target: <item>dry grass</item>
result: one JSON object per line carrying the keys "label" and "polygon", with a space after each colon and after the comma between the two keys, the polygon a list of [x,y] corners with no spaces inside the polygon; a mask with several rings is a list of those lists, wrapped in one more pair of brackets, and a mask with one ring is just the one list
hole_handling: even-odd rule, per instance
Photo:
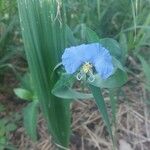
{"label": "dry grass", "polygon": [[[142,83],[138,81],[135,77],[130,77],[128,84],[122,90],[127,96],[120,96],[119,98],[117,116],[117,127],[116,131],[117,145],[119,148],[119,140],[123,140],[130,144],[133,150],[150,150],[150,123],[149,108],[144,102],[147,98],[146,92]],[[111,150],[112,144],[102,120],[96,107],[94,101],[76,101],[72,106],[73,117],[72,118],[72,127],[73,133],[72,133],[70,149],[73,150]],[[57,148],[52,144],[52,140],[47,133],[47,128],[46,128],[44,119],[40,116],[38,128],[39,132],[39,141],[34,143],[26,136],[23,127],[20,128],[13,134],[12,139],[15,145],[18,145],[18,150],[54,150]],[[110,100],[106,97],[106,102]],[[110,109],[109,106],[108,104],[108,109]]]}

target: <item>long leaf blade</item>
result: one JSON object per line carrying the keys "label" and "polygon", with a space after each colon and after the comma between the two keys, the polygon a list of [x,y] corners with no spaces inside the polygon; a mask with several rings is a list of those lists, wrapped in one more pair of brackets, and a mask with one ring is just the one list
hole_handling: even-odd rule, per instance
{"label": "long leaf blade", "polygon": [[33,80],[33,85],[37,95],[40,102],[41,107],[43,111],[48,124],[49,129],[56,143],[65,147],[67,147],[69,143],[70,133],[70,116],[69,103],[59,99],[52,95],[51,91],[57,80],[57,77],[53,78],[53,80],[49,80],[55,66],[59,63],[61,54],[62,54],[62,50],[66,47],[66,37],[65,32],[64,17],[57,13],[59,11],[58,8],[62,8],[61,10],[63,11],[63,5],[62,7],[63,2],[58,4],[55,0],[18,0],[20,19],[24,44],[30,71],[32,80]]}
{"label": "long leaf blade", "polygon": [[25,107],[23,111],[24,119],[24,125],[26,130],[28,134],[34,141],[37,140],[37,125],[38,111],[39,107],[38,109],[38,100],[37,102],[36,100],[32,102],[27,105],[27,107]]}
{"label": "long leaf blade", "polygon": [[112,140],[113,140],[112,129],[111,130],[111,125],[107,109],[104,99],[100,90],[100,88],[94,86],[90,84],[89,83],[89,87],[93,95],[99,110],[102,115],[102,117],[107,127],[107,128]]}

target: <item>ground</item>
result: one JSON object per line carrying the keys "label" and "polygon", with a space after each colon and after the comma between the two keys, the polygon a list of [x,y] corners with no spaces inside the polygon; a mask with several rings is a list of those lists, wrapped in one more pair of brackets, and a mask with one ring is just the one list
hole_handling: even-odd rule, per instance
{"label": "ground", "polygon": [[[131,73],[129,76],[128,82],[124,85],[120,91],[118,102],[116,118],[117,122],[117,125],[115,137],[116,137],[118,150],[130,150],[131,147],[134,150],[149,150],[150,144],[150,126],[149,107],[146,103],[147,98],[147,94],[142,81],[142,73],[137,73],[136,75]],[[112,143],[109,137],[105,126],[102,120],[99,112],[94,102],[95,101],[84,100],[86,101],[77,101],[73,103],[71,107],[72,113],[72,125],[71,127],[73,131],[72,134],[71,139],[70,150],[111,150],[112,146]],[[18,126],[17,130],[13,132],[9,135],[9,141],[16,146],[18,150],[55,150],[56,148],[52,141],[52,139],[47,132],[46,124],[43,117],[41,112],[38,123],[39,140],[37,142],[33,142],[26,134],[25,130],[23,127],[23,121],[21,117],[18,122]],[[22,109],[27,103],[18,100],[11,90],[6,92],[0,92],[0,101],[4,104],[6,108],[8,113],[0,114],[6,116],[11,114],[14,112],[22,113]],[[17,86],[18,83],[14,75],[6,73],[4,81],[11,89]],[[110,114],[111,114],[110,110],[108,93],[105,89],[103,92]],[[135,65],[131,60],[129,65],[133,66]],[[129,146],[129,148],[125,148],[125,146]],[[6,86],[4,83],[4,87]]]}

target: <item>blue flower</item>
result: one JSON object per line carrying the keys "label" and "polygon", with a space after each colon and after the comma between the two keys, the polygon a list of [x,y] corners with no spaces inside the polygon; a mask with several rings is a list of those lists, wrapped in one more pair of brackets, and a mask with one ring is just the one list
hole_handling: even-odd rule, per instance
{"label": "blue flower", "polygon": [[94,43],[90,44],[83,44],[81,45],[68,48],[66,48],[63,55],[62,56],[62,64],[64,65],[65,69],[68,74],[72,74],[75,73],[80,67],[80,74],[88,74],[92,75],[94,70],[100,75],[102,79],[106,79],[112,75],[113,73],[114,68],[112,62],[112,58],[108,50],[98,43]]}

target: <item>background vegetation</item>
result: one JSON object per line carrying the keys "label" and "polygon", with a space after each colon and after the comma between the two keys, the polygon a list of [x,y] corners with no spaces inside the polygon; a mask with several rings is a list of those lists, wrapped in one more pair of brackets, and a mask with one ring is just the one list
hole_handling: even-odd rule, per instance
{"label": "background vegetation", "polygon": [[[142,88],[137,91],[142,94],[144,89],[144,97],[142,97],[142,106],[144,105],[146,120],[149,120],[149,108],[150,100],[149,102],[150,80],[150,43],[149,45],[150,37],[150,15],[149,11],[150,7],[150,1],[146,0],[66,0],[64,5],[66,16],[63,16],[68,25],[69,39],[70,45],[85,42],[88,36],[87,27],[92,32],[94,37],[104,38],[109,37],[116,39],[120,44],[122,49],[124,49],[124,55],[127,58],[123,60],[127,70],[129,78],[127,85],[127,89],[131,86],[137,86],[142,85]],[[12,149],[19,147],[14,141],[16,140],[8,137],[15,133],[18,127],[23,126],[22,117],[20,117],[21,111],[23,109],[26,115],[32,104],[36,109],[37,105],[36,101],[37,97],[33,85],[38,84],[42,89],[38,89],[40,93],[43,88],[43,91],[49,90],[44,88],[50,83],[44,83],[40,81],[37,83],[37,78],[43,78],[35,76],[36,81],[32,81],[28,73],[29,71],[24,50],[24,43],[22,41],[21,29],[19,21],[18,7],[16,0],[0,0],[0,150],[5,148]],[[44,45],[40,45],[40,41],[35,41],[35,46],[38,42],[39,49],[55,49],[56,51],[57,58],[59,58],[62,52],[58,49],[64,50],[65,45],[61,44],[59,48],[57,46],[59,42],[66,39],[62,35],[53,33],[54,30],[62,32],[57,25],[47,29],[45,28],[50,23],[42,17],[43,22],[41,32],[41,33],[47,31],[53,35],[58,35],[50,41],[46,34],[44,39],[42,36]],[[51,55],[52,57],[50,61],[47,57],[47,51],[43,53],[39,51],[38,55],[31,54],[31,51],[26,52],[27,56],[31,59],[43,54],[47,62],[41,61],[36,64],[31,70],[35,70],[35,67],[44,66],[45,70],[43,70],[45,76],[49,77],[50,72],[47,72],[46,68],[54,68],[55,62],[59,63],[59,59],[53,60],[53,52]],[[121,95],[125,100],[129,93],[124,92],[121,89],[118,93],[118,100]],[[16,90],[15,93],[27,101],[22,101],[16,97],[13,90],[19,86],[22,88]],[[52,42],[52,47],[45,47],[48,42]],[[25,25],[30,31],[28,19]],[[60,135],[60,139],[58,139],[58,144],[61,144],[62,135]],[[33,133],[31,136],[34,140],[38,138],[37,135],[32,137]],[[32,109],[32,114],[36,115],[35,109]],[[53,95],[46,95],[47,91],[44,96],[49,98]],[[136,83],[132,83],[131,78],[134,78]],[[35,75],[39,74],[33,71],[30,73]],[[47,9],[53,11],[50,5]],[[43,103],[43,107],[49,106],[47,101],[46,106]],[[145,128],[149,129],[147,122]],[[136,99],[131,103],[136,104]],[[130,100],[126,103],[131,105]],[[114,113],[119,110],[118,106]],[[54,118],[53,122],[58,121]],[[26,89],[28,91],[19,91]],[[34,127],[32,131],[36,132]],[[59,130],[53,132],[59,133]],[[39,30],[40,25],[38,26],[37,30]],[[47,42],[43,40],[47,38]],[[27,48],[31,49],[34,47],[29,47]],[[46,64],[54,64],[51,66]],[[13,106],[17,105],[17,109]],[[144,147],[148,147],[146,143]],[[30,131],[27,131],[30,136]],[[41,70],[40,68],[39,73],[40,75]],[[133,108],[137,111],[139,109]],[[56,126],[53,124],[49,126]],[[30,37],[31,39],[36,37]],[[65,44],[69,44],[64,41]],[[49,112],[45,112],[46,115]],[[13,121],[12,118],[16,118]],[[149,138],[148,134],[146,138]],[[46,11],[42,13],[47,13]],[[38,110],[40,115],[39,108]],[[124,105],[124,101],[122,105]]]}

